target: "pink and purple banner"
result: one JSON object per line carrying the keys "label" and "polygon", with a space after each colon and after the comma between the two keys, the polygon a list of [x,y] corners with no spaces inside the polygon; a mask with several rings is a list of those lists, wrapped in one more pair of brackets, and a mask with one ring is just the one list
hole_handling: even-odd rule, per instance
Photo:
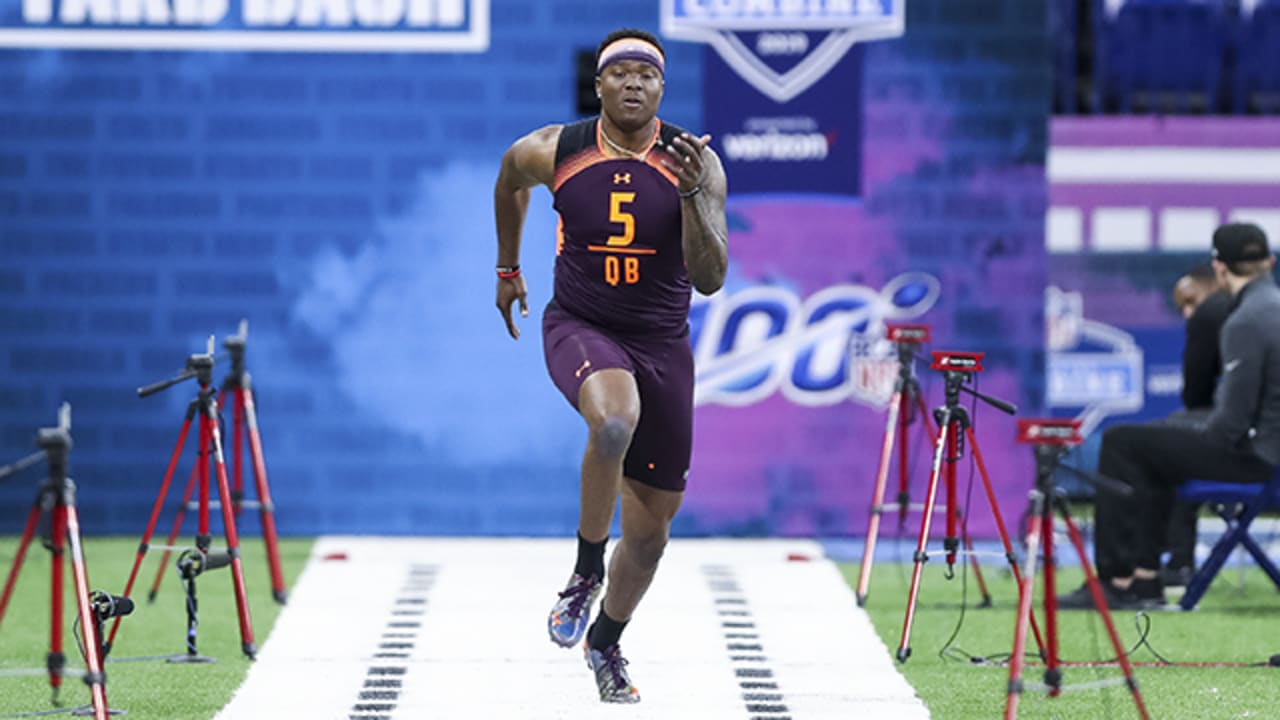
{"label": "pink and purple banner", "polygon": [[[708,51],[704,104],[707,123],[730,174],[731,275],[724,291],[695,305],[692,322],[698,376],[694,459],[684,514],[697,522],[696,530],[746,534],[861,535],[866,529],[896,366],[893,346],[885,338],[886,322],[930,324],[934,350],[984,352],[986,370],[973,375],[974,387],[1037,415],[1043,398],[1044,152],[1048,84],[1039,82],[1048,70],[1039,56],[1016,52],[1019,43],[1043,42],[1044,19],[1010,13],[1003,25],[954,27],[927,12],[908,13],[905,37],[867,42],[824,65],[826,74],[783,100],[724,47],[763,52],[757,63],[782,73],[831,45],[821,30],[779,18],[771,30],[725,28],[734,38],[713,44],[719,57]],[[1003,515],[1020,515],[1034,477],[1029,449],[1014,443],[1015,419],[967,396],[963,397]],[[957,469],[973,534],[993,535],[995,526],[967,446]],[[913,497],[923,500],[935,441],[918,421],[908,435]],[[929,370],[927,354],[915,365],[929,409],[943,404],[942,374]],[[938,54],[942,47],[970,48],[981,62],[965,63]],[[753,143],[778,151],[743,154],[740,137],[757,128]],[[775,56],[788,46],[796,49],[788,65]],[[957,82],[979,91],[952,93]]]}

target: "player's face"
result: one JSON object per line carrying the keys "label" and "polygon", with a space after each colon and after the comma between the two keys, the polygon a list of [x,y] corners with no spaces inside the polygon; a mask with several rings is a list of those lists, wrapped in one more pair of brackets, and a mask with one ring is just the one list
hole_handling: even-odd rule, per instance
{"label": "player's face", "polygon": [[597,78],[597,86],[601,95],[602,109],[618,127],[626,131],[636,130],[647,124],[656,114],[663,92],[663,78],[657,68],[646,62],[635,60],[622,60],[608,65]]}

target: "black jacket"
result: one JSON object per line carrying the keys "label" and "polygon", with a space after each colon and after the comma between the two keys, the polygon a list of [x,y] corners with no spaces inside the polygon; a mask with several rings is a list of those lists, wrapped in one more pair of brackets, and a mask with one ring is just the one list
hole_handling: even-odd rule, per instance
{"label": "black jacket", "polygon": [[1215,388],[1222,369],[1220,349],[1220,332],[1231,310],[1233,298],[1225,289],[1207,296],[1196,308],[1186,322],[1186,335],[1182,358],[1182,373],[1183,383],[1181,395],[1183,406],[1189,410],[1212,407]]}

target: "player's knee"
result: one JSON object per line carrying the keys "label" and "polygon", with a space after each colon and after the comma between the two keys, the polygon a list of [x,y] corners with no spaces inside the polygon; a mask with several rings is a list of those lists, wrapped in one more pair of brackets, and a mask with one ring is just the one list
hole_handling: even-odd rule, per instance
{"label": "player's knee", "polygon": [[625,454],[630,445],[635,426],[635,421],[623,415],[607,415],[591,428],[592,442],[598,452],[607,456],[620,457]]}
{"label": "player's knee", "polygon": [[657,567],[665,551],[668,539],[666,532],[654,532],[635,537],[630,549],[635,562],[642,567],[650,569]]}

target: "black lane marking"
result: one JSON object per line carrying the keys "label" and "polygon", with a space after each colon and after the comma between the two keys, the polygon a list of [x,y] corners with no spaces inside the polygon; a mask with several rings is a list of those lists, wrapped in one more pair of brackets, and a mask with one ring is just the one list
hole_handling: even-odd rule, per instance
{"label": "black lane marking", "polygon": [[397,593],[390,615],[373,656],[378,662],[369,667],[361,690],[348,715],[348,720],[391,720],[402,692],[403,678],[407,671],[407,665],[394,661],[407,659],[415,646],[422,622],[405,618],[409,616],[425,615],[429,594],[434,584],[438,565],[415,565],[410,566],[407,580]]}
{"label": "black lane marking", "polygon": [[750,720],[792,720],[783,694],[775,681],[771,661],[760,639],[749,603],[731,567],[722,565],[703,565],[702,571],[712,595],[727,653],[740,689],[744,708]]}

